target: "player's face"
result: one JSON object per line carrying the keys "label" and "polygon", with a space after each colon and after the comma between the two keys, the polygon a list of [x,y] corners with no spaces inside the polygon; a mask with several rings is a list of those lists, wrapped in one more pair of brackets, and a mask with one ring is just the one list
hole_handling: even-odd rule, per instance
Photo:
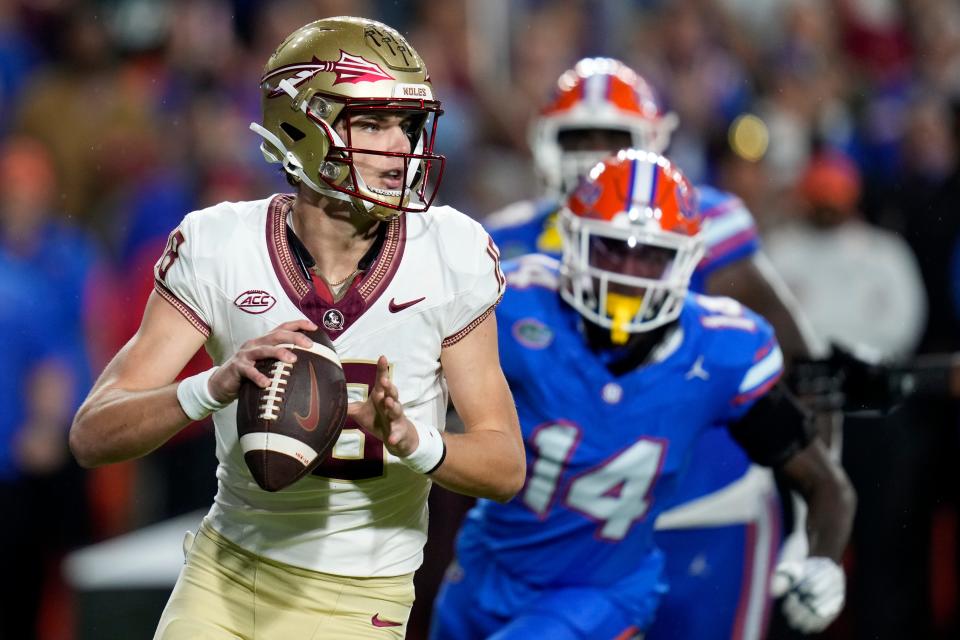
{"label": "player's face", "polygon": [[563,151],[574,152],[593,151],[597,152],[612,153],[624,148],[632,147],[632,141],[630,132],[610,129],[565,129],[558,132],[558,141]]}
{"label": "player's face", "polygon": [[[410,133],[422,123],[422,115],[398,111],[355,114],[337,122],[336,129],[341,138],[351,147],[357,149],[367,149],[390,153],[411,153]],[[398,192],[403,186],[405,158],[353,152],[354,165],[368,187],[391,192]]]}
{"label": "player's face", "polygon": [[[590,239],[590,265],[596,268],[628,276],[653,280],[661,280],[671,267],[676,256],[676,250],[639,243],[634,240],[624,240],[595,236]],[[611,282],[611,290],[626,295],[637,295],[637,288]]]}

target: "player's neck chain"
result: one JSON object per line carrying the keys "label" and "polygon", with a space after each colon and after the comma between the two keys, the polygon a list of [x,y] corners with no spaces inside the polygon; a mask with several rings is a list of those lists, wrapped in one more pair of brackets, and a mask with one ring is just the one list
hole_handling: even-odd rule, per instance
{"label": "player's neck chain", "polygon": [[342,286],[357,275],[362,272],[362,269],[358,268],[341,280],[336,282],[333,282],[327,279],[324,275],[320,273],[318,267],[315,265],[309,269],[320,277],[331,287],[338,287]]}
{"label": "player's neck chain", "polygon": [[309,269],[323,280],[327,285],[333,297],[335,302],[341,299],[348,289],[347,285],[359,274],[364,271],[359,267],[343,279],[338,282],[331,282],[324,276],[320,273],[315,265]]}

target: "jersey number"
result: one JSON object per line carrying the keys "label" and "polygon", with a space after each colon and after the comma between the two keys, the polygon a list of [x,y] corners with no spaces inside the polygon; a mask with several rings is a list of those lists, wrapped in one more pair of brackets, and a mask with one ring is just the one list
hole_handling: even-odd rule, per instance
{"label": "jersey number", "polygon": [[[382,441],[361,429],[355,421],[348,417],[344,425],[343,432],[333,450],[313,471],[313,475],[334,479],[351,480],[359,480],[380,477],[384,475],[384,447]],[[376,379],[377,366],[375,362],[342,361],[343,369],[348,386],[361,386],[364,390],[363,397],[366,398]]]}
{"label": "jersey number", "polygon": [[[563,500],[565,506],[584,515],[600,524],[598,535],[604,539],[619,540],[626,536],[634,522],[644,517],[651,503],[649,493],[659,473],[666,447],[663,441],[645,437],[638,440],[603,463],[576,476],[570,482]],[[543,520],[546,516],[559,492],[562,473],[580,440],[580,428],[572,423],[552,423],[537,429],[532,438],[537,457],[522,497],[523,502]]]}
{"label": "jersey number", "polygon": [[169,236],[165,252],[157,266],[157,276],[159,280],[164,281],[167,273],[179,256],[179,247],[186,241],[181,231],[177,229]]}

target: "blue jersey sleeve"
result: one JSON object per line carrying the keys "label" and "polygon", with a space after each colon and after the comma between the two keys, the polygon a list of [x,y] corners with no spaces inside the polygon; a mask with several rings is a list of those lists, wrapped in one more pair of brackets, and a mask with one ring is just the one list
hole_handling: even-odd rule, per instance
{"label": "blue jersey sleeve", "polygon": [[731,401],[730,412],[728,421],[733,421],[742,417],[757,400],[765,394],[779,381],[783,373],[783,358],[780,348],[772,334],[766,344],[757,351],[743,374],[736,393]]}
{"label": "blue jersey sleeve", "polygon": [[704,218],[703,234],[705,243],[705,254],[697,268],[697,277],[701,280],[714,271],[739,260],[751,257],[760,249],[759,234],[753,217],[741,199],[731,194],[706,186],[699,186],[698,191],[701,212]]}
{"label": "blue jersey sleeve", "polygon": [[556,214],[558,210],[558,203],[549,200],[519,202],[492,214],[482,221],[499,248],[504,259],[514,258],[531,253],[541,253],[558,257],[562,250],[561,239],[556,226]]}
{"label": "blue jersey sleeve", "polygon": [[699,327],[709,339],[712,360],[723,370],[725,405],[720,411],[718,424],[726,424],[737,420],[747,412],[756,400],[762,396],[774,386],[783,374],[783,357],[771,326],[766,320],[733,299],[695,295],[692,300],[700,308]]}

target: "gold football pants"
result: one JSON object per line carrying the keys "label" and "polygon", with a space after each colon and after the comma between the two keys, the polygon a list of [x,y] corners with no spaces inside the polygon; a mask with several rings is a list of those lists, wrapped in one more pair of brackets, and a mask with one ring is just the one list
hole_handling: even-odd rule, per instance
{"label": "gold football pants", "polygon": [[154,640],[300,640],[403,639],[414,598],[413,574],[382,578],[348,578],[301,569],[258,556],[239,547],[207,527],[202,526],[187,554],[186,561],[160,620]]}

